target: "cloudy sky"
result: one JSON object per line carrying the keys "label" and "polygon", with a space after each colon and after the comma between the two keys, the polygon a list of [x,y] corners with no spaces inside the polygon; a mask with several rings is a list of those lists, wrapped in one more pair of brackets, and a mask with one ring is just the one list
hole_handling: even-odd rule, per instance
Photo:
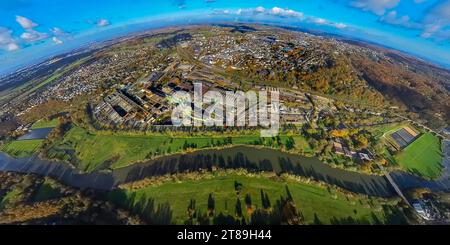
{"label": "cloudy sky", "polygon": [[190,23],[226,21],[258,22],[280,24],[348,36],[373,42],[404,51],[443,66],[450,67],[450,0],[265,0],[169,0],[165,1],[149,0],[84,0],[72,1],[50,0],[0,0],[0,75],[30,63],[38,61],[46,57],[73,49],[86,44],[148,28]]}

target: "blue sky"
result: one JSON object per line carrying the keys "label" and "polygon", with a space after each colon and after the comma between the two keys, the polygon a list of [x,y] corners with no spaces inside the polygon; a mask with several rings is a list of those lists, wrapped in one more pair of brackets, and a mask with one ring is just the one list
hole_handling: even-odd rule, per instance
{"label": "blue sky", "polygon": [[67,51],[92,42],[99,41],[136,31],[170,25],[222,21],[260,22],[286,25],[328,32],[366,40],[404,51],[443,66],[450,67],[450,0],[265,0],[168,0],[164,1],[144,0],[82,0],[74,1],[52,0],[0,0],[0,75],[55,54]]}

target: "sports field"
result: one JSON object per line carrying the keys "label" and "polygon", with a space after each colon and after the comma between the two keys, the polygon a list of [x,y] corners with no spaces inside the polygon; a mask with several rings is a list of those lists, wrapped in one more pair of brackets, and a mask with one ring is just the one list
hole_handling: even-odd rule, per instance
{"label": "sports field", "polygon": [[408,146],[396,157],[396,161],[403,167],[409,171],[413,173],[428,179],[434,179],[439,177],[441,173],[442,169],[442,161],[443,159],[441,147],[441,143],[439,138],[430,133],[425,133]]}

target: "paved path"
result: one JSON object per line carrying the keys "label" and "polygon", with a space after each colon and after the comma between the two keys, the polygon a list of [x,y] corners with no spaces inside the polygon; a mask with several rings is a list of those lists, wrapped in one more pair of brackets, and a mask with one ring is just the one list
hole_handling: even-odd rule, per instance
{"label": "paved path", "polygon": [[427,130],[428,131],[433,133],[444,139],[448,139],[447,136],[444,135],[435,131],[427,126],[423,124],[412,120],[397,113],[395,115],[398,117],[403,119],[411,123],[419,126]]}
{"label": "paved path", "polygon": [[[400,188],[392,177],[389,172],[385,170],[385,169],[381,164],[377,162],[378,167],[379,167],[384,174],[384,175],[389,182],[392,186],[397,194],[398,194],[398,196],[402,198],[404,202],[410,206],[411,206],[410,202],[409,201],[405,196]],[[373,156],[372,152],[369,151],[369,153]]]}

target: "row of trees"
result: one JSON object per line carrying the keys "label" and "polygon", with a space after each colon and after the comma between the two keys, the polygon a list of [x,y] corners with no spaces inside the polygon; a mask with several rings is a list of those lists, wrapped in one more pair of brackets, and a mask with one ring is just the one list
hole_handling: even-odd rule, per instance
{"label": "row of trees", "polygon": [[139,215],[142,219],[146,221],[147,224],[154,225],[169,225],[173,223],[173,212],[169,203],[160,203],[156,204],[155,200],[144,195],[143,195],[135,205],[134,202],[135,198],[136,200],[136,196],[131,197],[126,205],[128,210],[129,210],[134,214]]}
{"label": "row of trees", "polygon": [[[220,225],[237,225],[242,224],[265,225],[280,225],[284,224],[295,225],[303,224],[304,220],[302,213],[298,211],[287,185],[286,187],[286,196],[282,196],[272,205],[268,194],[262,190],[260,191],[261,201],[261,206],[259,207],[253,203],[251,195],[247,193],[242,202],[241,200],[240,191],[237,191],[237,197],[234,206],[234,214],[227,213],[228,205],[229,204],[225,203],[225,210],[217,213],[216,208],[216,201],[213,194],[209,194],[207,202],[207,209],[205,212],[198,208],[196,200],[192,199],[190,201],[187,208],[187,214],[188,218],[184,223],[188,225],[207,225],[211,224]],[[242,185],[236,182],[235,182],[235,189]],[[242,206],[246,207],[246,211],[245,213]]]}

